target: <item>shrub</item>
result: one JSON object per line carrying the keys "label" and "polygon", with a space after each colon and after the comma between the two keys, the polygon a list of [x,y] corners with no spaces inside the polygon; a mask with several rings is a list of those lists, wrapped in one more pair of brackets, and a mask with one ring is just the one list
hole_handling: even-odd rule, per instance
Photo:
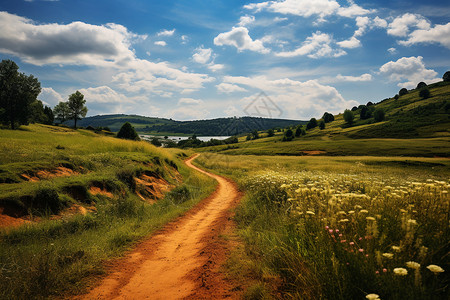
{"label": "shrub", "polygon": [[302,126],[298,126],[296,129],[295,133],[295,137],[298,137],[302,135]]}
{"label": "shrub", "polygon": [[268,132],[268,137],[270,137],[274,136],[274,130],[273,129],[269,129]]}
{"label": "shrub", "polygon": [[447,71],[443,76],[443,81],[446,82],[450,82],[450,71]]}
{"label": "shrub", "polygon": [[127,122],[123,124],[117,135],[118,138],[133,140],[137,140],[138,141],[140,140],[139,136],[132,125],[128,122]]}
{"label": "shrub", "polygon": [[311,118],[307,125],[306,124],[306,128],[309,129],[307,130],[312,129],[318,126],[318,123],[316,119],[315,118]]}
{"label": "shrub", "polygon": [[402,88],[402,90],[401,88],[398,94],[400,95],[398,96],[402,96],[408,94],[408,90],[406,88]]}
{"label": "shrub", "polygon": [[288,129],[285,133],[283,140],[284,141],[292,141],[294,137],[294,132],[290,129]]}
{"label": "shrub", "polygon": [[377,108],[374,112],[374,120],[377,122],[383,121],[385,118],[385,113],[383,109],[381,108]]}
{"label": "shrub", "polygon": [[427,88],[427,84],[424,82],[420,82],[420,84],[419,82],[416,88],[416,89],[420,89]]}
{"label": "shrub", "polygon": [[322,118],[325,123],[328,123],[334,121],[334,115],[327,112],[325,112]]}
{"label": "shrub", "polygon": [[345,121],[350,125],[352,125],[354,120],[354,116],[352,112],[353,111],[351,111],[347,109],[347,110],[344,111],[344,115],[343,116]]}
{"label": "shrub", "polygon": [[325,128],[325,122],[323,121],[322,120],[319,124],[319,126],[320,130],[326,129]]}
{"label": "shrub", "polygon": [[421,98],[426,99],[430,97],[431,95],[431,94],[428,88],[423,88],[425,89],[420,90],[419,95]]}

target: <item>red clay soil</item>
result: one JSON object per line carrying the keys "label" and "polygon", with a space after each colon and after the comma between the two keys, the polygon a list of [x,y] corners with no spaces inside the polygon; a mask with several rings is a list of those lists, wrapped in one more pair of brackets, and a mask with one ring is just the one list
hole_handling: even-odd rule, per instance
{"label": "red clay soil", "polygon": [[237,205],[242,196],[235,183],[223,177],[206,172],[190,164],[198,155],[185,161],[188,166],[218,180],[218,187],[214,193],[187,213],[169,224],[150,238],[141,243],[125,257],[117,260],[111,264],[107,277],[88,294],[79,298],[84,299],[229,299],[236,299],[242,296],[240,286],[225,279],[220,269],[234,246],[222,236],[233,230],[232,209]]}

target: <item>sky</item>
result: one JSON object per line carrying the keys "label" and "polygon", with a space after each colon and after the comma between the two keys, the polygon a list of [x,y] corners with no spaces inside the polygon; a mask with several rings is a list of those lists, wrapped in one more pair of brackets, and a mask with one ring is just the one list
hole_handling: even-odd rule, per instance
{"label": "sky", "polygon": [[[392,97],[402,88],[414,89],[421,80],[428,84],[442,80],[442,75],[450,69],[450,1],[434,0],[422,1],[309,0],[248,1],[226,0],[169,0],[165,1],[139,0],[0,0],[0,59],[11,59],[19,65],[19,71],[36,76],[41,83],[42,91],[38,98],[52,107],[79,89],[85,96],[89,116],[120,113],[188,120],[253,115],[302,120],[321,117],[324,112],[337,113],[357,105]],[[271,112],[257,109],[263,95],[263,102],[277,108]]]}

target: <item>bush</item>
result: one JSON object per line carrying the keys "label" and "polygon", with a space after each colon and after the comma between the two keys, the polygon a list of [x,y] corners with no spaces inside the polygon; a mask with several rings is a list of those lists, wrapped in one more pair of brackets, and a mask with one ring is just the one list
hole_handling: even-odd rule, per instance
{"label": "bush", "polygon": [[294,137],[294,134],[292,130],[290,129],[288,129],[285,133],[284,138],[283,136],[283,141],[292,141]]}
{"label": "bush", "polygon": [[416,88],[416,89],[420,89],[427,88],[427,84],[424,82],[420,82],[420,84],[419,82]]}
{"label": "bush", "polygon": [[334,121],[334,115],[327,112],[325,112],[322,118],[325,123],[328,123]]}
{"label": "bush", "polygon": [[325,122],[323,121],[322,120],[319,124],[319,126],[320,130],[326,129],[325,128]]}
{"label": "bush", "polygon": [[402,88],[402,90],[401,88],[398,94],[400,95],[398,96],[402,96],[408,94],[408,90],[406,88]]}
{"label": "bush", "polygon": [[447,71],[443,76],[443,81],[446,82],[450,82],[450,71]]}
{"label": "bush", "polygon": [[274,136],[274,130],[273,129],[269,129],[268,132],[268,137],[270,137]]}
{"label": "bush", "polygon": [[363,106],[361,109],[360,114],[360,119],[364,120],[369,118],[371,117],[371,113],[367,106]]}
{"label": "bush", "polygon": [[307,125],[306,124],[306,128],[309,129],[307,130],[312,129],[318,126],[318,123],[316,119],[315,118],[311,118]]}
{"label": "bush", "polygon": [[354,116],[352,112],[353,111],[351,111],[347,109],[347,110],[344,111],[344,115],[343,116],[345,121],[350,125],[352,125],[354,120]]}
{"label": "bush", "polygon": [[381,108],[377,108],[374,112],[374,120],[377,122],[383,121],[385,118],[385,113],[383,109]]}
{"label": "bush", "polygon": [[123,124],[117,135],[118,138],[133,140],[139,141],[140,140],[139,136],[132,125],[128,122],[127,122]]}
{"label": "bush", "polygon": [[430,97],[431,95],[431,94],[428,88],[423,88],[425,89],[420,90],[419,95],[421,98],[426,99]]}

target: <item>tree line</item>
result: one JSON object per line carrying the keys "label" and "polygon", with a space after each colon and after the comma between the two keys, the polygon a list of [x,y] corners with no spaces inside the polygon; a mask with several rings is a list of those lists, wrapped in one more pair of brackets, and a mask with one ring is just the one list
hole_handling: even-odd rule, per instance
{"label": "tree line", "polygon": [[86,101],[83,94],[78,91],[70,95],[67,102],[60,102],[53,110],[48,106],[44,106],[42,102],[36,98],[41,92],[41,85],[38,79],[32,75],[27,75],[24,73],[19,72],[19,67],[13,60],[2,60],[0,63],[0,123],[5,126],[15,129],[23,125],[27,125],[30,123],[40,123],[52,125],[55,119],[62,123],[68,120],[73,120],[76,128],[77,121],[85,117],[88,110],[85,105]]}

